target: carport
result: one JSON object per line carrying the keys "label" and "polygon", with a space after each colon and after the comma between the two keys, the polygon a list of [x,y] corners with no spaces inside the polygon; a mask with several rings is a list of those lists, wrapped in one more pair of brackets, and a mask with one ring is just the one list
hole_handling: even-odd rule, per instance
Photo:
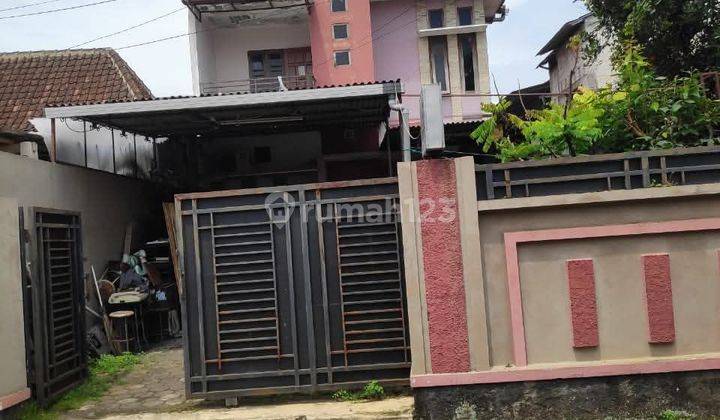
{"label": "carport", "polygon": [[369,84],[263,93],[171,98],[134,102],[72,105],[46,109],[46,118],[83,120],[86,124],[155,139],[153,178],[174,193],[179,268],[181,272],[186,396],[234,401],[238,396],[317,391],[359,387],[375,378],[389,386],[408,383],[410,359],[402,260],[401,232],[395,164],[404,154],[390,147],[387,135],[389,113],[401,110],[401,82],[381,82]]}
{"label": "carport", "polygon": [[248,94],[231,94],[195,97],[176,97],[134,102],[77,104],[46,109],[46,117],[52,119],[80,119],[90,124],[156,139],[156,175],[168,178],[183,191],[196,191],[232,188],[258,187],[365,178],[392,175],[399,155],[383,143],[392,104],[400,101],[403,85],[398,81],[357,85]]}

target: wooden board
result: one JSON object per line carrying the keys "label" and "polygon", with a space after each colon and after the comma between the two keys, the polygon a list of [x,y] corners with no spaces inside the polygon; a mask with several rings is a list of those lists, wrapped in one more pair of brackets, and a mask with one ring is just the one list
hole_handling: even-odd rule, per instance
{"label": "wooden board", "polygon": [[178,254],[175,225],[175,204],[171,202],[169,203],[163,203],[163,210],[168,236],[170,252],[175,280],[179,295],[183,295],[180,267],[179,265]]}

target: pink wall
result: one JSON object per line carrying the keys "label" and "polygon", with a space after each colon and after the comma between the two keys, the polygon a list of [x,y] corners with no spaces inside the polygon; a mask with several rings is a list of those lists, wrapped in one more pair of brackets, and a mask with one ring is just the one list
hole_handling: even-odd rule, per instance
{"label": "pink wall", "polygon": [[[342,85],[375,81],[374,63],[369,0],[347,0],[347,12],[332,12],[329,1],[318,2],[310,9],[310,33],[314,76],[318,86]],[[333,24],[344,23],[349,24],[349,36],[348,40],[334,41],[333,36]],[[350,50],[351,65],[335,67],[333,51]]]}
{"label": "pink wall", "polygon": [[[396,1],[373,2],[371,10],[375,71],[375,75],[378,80],[402,80],[406,93],[411,94],[420,94],[421,82],[419,63],[418,38],[416,21],[417,17],[415,0],[395,0]],[[410,120],[420,120],[419,98],[404,98],[403,102],[410,111]],[[397,116],[392,114],[391,119],[397,122]]]}

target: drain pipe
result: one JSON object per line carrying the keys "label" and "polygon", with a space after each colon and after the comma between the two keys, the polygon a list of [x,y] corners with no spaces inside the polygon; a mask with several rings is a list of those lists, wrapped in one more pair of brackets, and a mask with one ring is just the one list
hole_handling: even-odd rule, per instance
{"label": "drain pipe", "polygon": [[409,122],[409,110],[406,109],[403,104],[396,99],[390,99],[389,104],[390,110],[397,111],[400,120],[401,136],[402,140],[403,160],[405,162],[411,162],[411,140]]}

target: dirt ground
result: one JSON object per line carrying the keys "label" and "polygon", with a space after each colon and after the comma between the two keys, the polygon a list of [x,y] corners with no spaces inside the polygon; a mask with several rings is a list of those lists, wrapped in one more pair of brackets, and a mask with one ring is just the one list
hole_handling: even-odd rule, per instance
{"label": "dirt ground", "polygon": [[115,420],[144,419],[258,419],[262,420],[283,419],[411,419],[413,411],[413,398],[405,396],[388,398],[380,401],[356,402],[338,402],[327,399],[301,399],[289,397],[283,397],[275,401],[269,397],[259,400],[240,400],[240,406],[232,409],[225,408],[224,403],[216,401],[192,400],[186,401],[184,397],[183,360],[182,350],[177,343],[146,353],[140,365],[136,366],[122,381],[115,385],[100,399],[89,403],[79,409],[66,413],[62,419],[111,419]]}

